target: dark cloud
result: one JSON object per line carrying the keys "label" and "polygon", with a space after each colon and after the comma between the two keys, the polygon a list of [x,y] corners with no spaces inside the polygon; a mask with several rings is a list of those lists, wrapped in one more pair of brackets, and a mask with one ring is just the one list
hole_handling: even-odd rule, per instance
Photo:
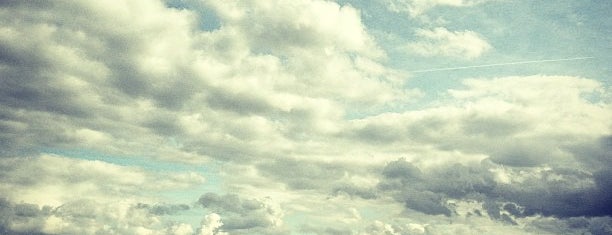
{"label": "dark cloud", "polygon": [[[523,215],[528,215],[541,214],[547,216],[565,217],[588,216],[608,216],[612,215],[611,206],[612,199],[609,195],[609,184],[610,172],[596,172],[593,177],[583,172],[579,172],[566,170],[551,171],[542,177],[545,179],[532,179],[522,183],[505,185],[498,185],[491,196],[497,196],[502,200],[507,200],[523,207],[524,207]],[[547,180],[544,177],[550,177],[557,174],[565,178],[563,181]],[[594,179],[595,184],[591,186],[584,186],[576,188],[576,184],[580,184]]]}
{"label": "dark cloud", "polygon": [[446,198],[443,194],[430,191],[426,183],[427,177],[416,167],[403,159],[399,159],[399,160],[391,162],[384,167],[382,174],[389,181],[382,181],[378,187],[383,190],[388,190],[394,192],[394,197],[398,200],[404,203],[406,207],[412,209],[428,214],[442,214],[450,216],[451,212],[446,206],[444,199]]}
{"label": "dark cloud", "polygon": [[0,198],[0,233],[10,235],[33,234],[31,235],[45,234],[40,232],[45,223],[45,218],[51,214],[51,207],[45,207],[41,209],[38,205],[25,203],[13,203],[3,198]]}
{"label": "dark cloud", "polygon": [[[512,169],[519,172],[519,177],[525,177],[525,180],[509,183],[498,183],[491,170],[498,166],[484,162],[480,165],[473,166],[455,165],[432,168],[424,172],[405,160],[401,159],[390,163],[381,171],[384,177],[378,187],[382,192],[390,192],[399,201],[405,203],[406,207],[415,210],[428,214],[442,214],[450,216],[454,210],[445,202],[450,199],[475,200],[483,202],[483,207],[491,218],[515,224],[513,217],[523,217],[537,214],[565,218],[580,216],[596,217],[612,215],[610,210],[612,199],[610,193],[612,173],[608,171],[598,171],[592,175],[587,172],[570,169],[556,168],[537,173],[527,173],[531,168],[522,168]],[[587,182],[594,182],[590,187]]]}
{"label": "dark cloud", "polygon": [[378,193],[376,189],[353,184],[351,183],[339,183],[332,188],[332,195],[335,196],[340,196],[338,195],[346,194],[352,197],[352,196],[356,196],[365,199],[374,199],[378,197]]}
{"label": "dark cloud", "polygon": [[206,193],[199,198],[198,203],[203,207],[214,213],[221,215],[221,219],[223,223],[221,229],[232,234],[237,233],[244,233],[265,232],[276,233],[281,231],[278,224],[281,215],[279,209],[272,206],[264,201],[256,199],[243,199],[239,196],[235,194],[229,194],[221,195],[214,193]]}
{"label": "dark cloud", "polygon": [[406,207],[426,214],[435,215],[441,214],[443,215],[450,216],[452,212],[446,204],[446,197],[442,194],[436,193],[429,191],[421,191],[406,189],[401,191],[401,194],[396,196],[397,199],[405,203]]}
{"label": "dark cloud", "polygon": [[543,219],[535,220],[532,225],[537,228],[539,228],[554,234],[581,234],[604,235],[612,234],[612,217],[607,216],[605,217],[573,217],[562,219]]}
{"label": "dark cloud", "polygon": [[264,207],[263,203],[253,199],[251,200],[241,200],[238,195],[232,194],[223,195],[219,195],[215,193],[208,193],[201,196],[198,201],[204,208],[208,208],[216,212],[231,212],[241,214],[245,214],[251,211],[256,210],[262,209]]}

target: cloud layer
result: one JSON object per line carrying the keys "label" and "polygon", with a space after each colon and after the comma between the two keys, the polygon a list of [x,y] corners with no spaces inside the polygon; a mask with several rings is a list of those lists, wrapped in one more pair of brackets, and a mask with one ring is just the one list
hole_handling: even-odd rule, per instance
{"label": "cloud layer", "polygon": [[[406,31],[415,33],[396,45],[385,44],[386,40],[401,35],[367,21],[374,9],[359,9],[360,2],[345,3],[317,0],[253,2],[116,0],[111,2],[69,1],[38,2],[4,1],[0,6],[0,123],[0,234],[350,234],[610,234],[611,230],[611,113],[609,80],[563,72],[544,74],[515,71],[510,75],[460,77],[452,87],[436,92],[415,88],[410,71],[395,65],[399,51],[413,60],[475,61],[499,53],[490,38],[476,29],[450,28],[444,20],[425,23],[424,15],[436,8],[476,8],[486,1],[386,1],[388,13],[407,12],[416,22]],[[435,87],[445,76],[431,76],[430,86]]]}

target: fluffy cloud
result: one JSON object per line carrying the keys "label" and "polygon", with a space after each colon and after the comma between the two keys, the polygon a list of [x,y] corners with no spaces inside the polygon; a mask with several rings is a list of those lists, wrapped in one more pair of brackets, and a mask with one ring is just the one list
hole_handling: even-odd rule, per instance
{"label": "fluffy cloud", "polygon": [[25,158],[6,158],[0,163],[1,175],[3,180],[1,184],[3,212],[7,214],[1,228],[8,233],[75,234],[93,234],[97,233],[116,234],[161,234],[166,225],[162,221],[162,217],[190,209],[189,205],[179,204],[159,204],[157,197],[152,197],[150,193],[171,190],[178,190],[195,186],[203,183],[204,178],[196,173],[151,173],[136,167],[121,166],[103,162],[73,159],[50,155],[44,155],[39,157]]}
{"label": "fluffy cloud", "polygon": [[126,167],[103,162],[74,159],[51,155],[44,155],[39,157],[25,158],[14,158],[4,159],[0,164],[3,181],[0,185],[4,197],[13,200],[18,200],[41,205],[49,205],[58,206],[67,201],[83,199],[114,201],[129,195],[135,198],[142,191],[161,191],[171,189],[178,189],[190,187],[204,182],[204,178],[195,172],[179,173],[161,173],[155,174],[136,167]]}
{"label": "fluffy cloud", "polygon": [[[576,146],[589,145],[591,150],[595,152],[602,151],[603,145],[598,143],[609,135],[609,123],[605,120],[611,116],[607,103],[589,101],[586,97],[604,92],[600,83],[593,80],[573,77],[551,76],[530,76],[528,77],[511,77],[492,79],[469,80],[465,82],[466,89],[448,91],[455,100],[447,105],[413,112],[390,113],[355,121],[351,131],[347,134],[367,143],[379,146],[383,145],[401,147],[401,143],[414,142],[434,146],[438,149],[460,151],[466,153],[484,154],[496,162],[516,166],[532,166],[544,164],[556,164],[570,167],[576,162],[592,162],[591,156],[574,155]],[[544,90],[540,87],[556,87],[555,92]],[[428,161],[428,159],[419,159],[419,161]]]}
{"label": "fluffy cloud", "polygon": [[160,217],[146,208],[126,202],[102,203],[92,200],[78,200],[69,202],[57,207],[46,206],[40,207],[36,204],[20,203],[14,203],[0,198],[0,213],[3,219],[0,223],[0,231],[4,234],[125,234],[192,234],[190,225],[182,224],[173,226],[166,229],[166,225],[162,222]]}
{"label": "fluffy cloud", "polygon": [[[156,157],[165,158],[169,156],[187,161],[197,160],[194,154],[222,159],[242,159],[287,147],[295,137],[335,133],[345,110],[364,105],[381,108],[390,103],[407,100],[415,93],[404,90],[397,71],[383,67],[379,61],[384,55],[367,32],[357,9],[323,1],[309,1],[269,3],[252,3],[247,1],[233,4],[211,1],[201,3],[212,9],[222,23],[220,28],[212,31],[202,31],[197,28],[197,13],[186,9],[168,8],[159,2],[137,1],[124,4],[119,1],[109,6],[82,2],[73,3],[55,2],[41,8],[18,2],[5,5],[1,17],[7,20],[1,42],[4,50],[2,91],[3,120],[0,127],[6,130],[2,135],[3,151],[33,150],[41,146],[52,148],[68,148],[76,145],[106,151],[122,154],[139,155],[143,152],[153,152]],[[270,143],[271,150],[265,152],[256,146]],[[130,16],[115,17],[112,12],[122,12]],[[22,40],[26,34],[38,36]],[[168,144],[171,137],[176,144]],[[295,35],[288,39],[282,35]]]}
{"label": "fluffy cloud", "polygon": [[[213,234],[213,230],[217,230],[220,228],[232,234],[241,234],[264,233],[269,234],[274,233],[278,233],[282,231],[282,211],[268,200],[248,199],[242,199],[237,195],[233,194],[219,195],[215,193],[208,193],[201,196],[198,201],[201,206],[214,212],[206,218],[207,224],[207,233],[203,230],[203,234]],[[223,216],[223,223],[221,223],[219,215]]]}
{"label": "fluffy cloud", "polygon": [[[0,3],[0,63],[0,199],[0,233],[17,234],[288,234],[296,232],[324,234],[384,234],[555,233],[609,233],[610,123],[609,91],[604,82],[570,76],[535,76],[467,79],[460,88],[448,90],[440,100],[411,109],[410,102],[420,93],[403,82],[406,73],[386,67],[386,55],[364,24],[359,8],[330,1],[312,0],[259,2],[247,1],[116,1],[103,4],[83,1],[24,2],[14,1]],[[452,32],[445,28],[417,29],[418,41],[407,45],[412,54],[472,59],[482,55],[492,48],[482,35],[469,31]],[[471,6],[481,1],[393,1],[396,11],[407,11],[415,17],[436,6]],[[90,152],[122,157],[119,164],[94,160]],[[202,28],[211,18],[216,18],[219,27]],[[43,152],[77,152],[69,158]],[[184,169],[173,169],[176,162],[192,164]]]}
{"label": "fluffy cloud", "polygon": [[420,41],[414,42],[407,44],[406,49],[408,52],[423,56],[431,57],[432,56],[443,56],[467,59],[473,59],[479,57],[491,49],[491,45],[483,37],[477,33],[472,31],[457,31],[453,32],[443,27],[439,27],[432,29],[417,29],[416,34]]}
{"label": "fluffy cloud", "polygon": [[199,235],[225,235],[228,234],[224,232],[219,229],[222,225],[223,227],[223,222],[221,222],[221,218],[218,214],[212,213],[210,214],[205,216],[204,220],[202,222],[202,226],[198,234]]}

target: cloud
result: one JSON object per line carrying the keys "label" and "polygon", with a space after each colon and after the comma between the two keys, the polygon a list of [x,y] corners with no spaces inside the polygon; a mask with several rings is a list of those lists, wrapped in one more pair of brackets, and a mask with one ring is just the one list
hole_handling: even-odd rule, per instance
{"label": "cloud", "polygon": [[212,213],[210,214],[205,216],[204,220],[202,222],[202,226],[198,234],[199,235],[223,235],[228,234],[218,229],[223,226],[223,222],[221,222],[221,218],[218,214]]}
{"label": "cloud", "polygon": [[314,189],[319,188],[326,184],[339,180],[344,176],[344,167],[340,165],[330,164],[323,164],[316,162],[310,162],[294,159],[279,159],[278,161],[262,163],[259,168],[264,176],[269,176],[281,182],[285,182],[289,188],[296,189]]}
{"label": "cloud", "polygon": [[67,158],[55,155],[44,155],[39,157],[23,158],[4,158],[0,165],[2,182],[0,188],[3,193],[0,201],[3,220],[0,225],[0,231],[10,234],[91,234],[99,233],[112,234],[164,234],[160,231],[174,231],[178,234],[187,230],[187,225],[176,225],[174,229],[164,223],[164,217],[178,214],[191,208],[185,204],[159,203],[160,198],[152,197],[152,193],[189,188],[203,183],[203,177],[195,173],[150,172],[136,167],[121,166],[103,162]]}
{"label": "cloud", "polygon": [[420,41],[413,42],[406,44],[406,49],[409,53],[413,53],[422,56],[430,57],[435,56],[441,56],[465,59],[473,59],[479,57],[491,49],[492,47],[482,36],[475,32],[471,31],[457,31],[453,32],[443,27],[438,27],[433,29],[420,29],[416,30],[416,34]]}
{"label": "cloud", "polygon": [[198,203],[203,207],[215,213],[216,217],[209,220],[213,220],[220,215],[224,217],[224,223],[214,222],[214,225],[208,225],[209,229],[216,230],[218,227],[232,234],[248,234],[257,232],[274,233],[282,231],[282,211],[276,206],[266,200],[250,199],[243,199],[234,194],[219,195],[215,193],[206,193],[199,198]]}
{"label": "cloud", "polygon": [[4,191],[3,195],[11,200],[19,200],[42,205],[51,205],[56,206],[69,201],[81,199],[112,201],[118,200],[128,195],[133,198],[145,198],[145,196],[138,196],[143,191],[158,191],[187,188],[204,182],[204,177],[194,172],[166,173],[152,173],[136,167],[121,166],[99,161],[92,161],[67,158],[55,155],[43,155],[38,157],[24,158],[5,158],[0,164],[0,168],[3,172],[0,176],[4,179],[0,186]]}
{"label": "cloud", "polygon": [[[612,200],[606,194],[609,190],[608,181],[609,173],[598,171],[593,173],[578,170],[563,168],[531,168],[502,166],[485,161],[479,165],[468,166],[458,165],[429,168],[425,173],[404,159],[400,159],[389,163],[382,173],[385,178],[381,182],[378,187],[383,193],[391,193],[395,199],[405,204],[406,207],[426,214],[439,214],[450,216],[459,213],[453,205],[452,200],[475,200],[483,203],[479,210],[487,211],[488,216],[496,220],[507,221],[514,224],[514,219],[537,215],[565,218],[585,216],[589,217],[598,216],[610,216],[611,212],[606,209]],[[505,181],[498,178],[499,171],[506,171],[514,181]]]}
{"label": "cloud", "polygon": [[[8,154],[27,150],[36,152],[37,148],[87,148],[124,155],[140,155],[144,152],[155,153],[153,157],[187,161],[205,161],[208,157],[225,160],[244,159],[281,150],[297,137],[337,132],[338,123],[348,109],[359,109],[365,104],[376,109],[414,97],[415,92],[404,90],[399,72],[381,65],[384,55],[361,20],[359,11],[351,6],[322,1],[280,2],[272,5],[246,2],[234,5],[213,1],[202,2],[219,17],[221,27],[211,31],[199,30],[197,22],[198,8],[168,8],[162,2],[131,1],[107,6],[83,2],[72,4],[54,3],[44,7],[36,7],[23,3],[6,4],[1,17],[7,20],[1,42],[7,53],[3,61],[2,104],[3,151]],[[264,152],[258,147],[265,142],[271,149]],[[123,12],[131,17],[117,17],[111,12]],[[16,15],[30,19],[26,21],[11,20]],[[32,33],[38,36],[21,40]],[[285,35],[294,35],[290,40],[285,40]],[[177,144],[168,144],[171,138]]]}
{"label": "cloud", "polygon": [[[288,234],[296,232],[330,234],[423,234],[579,232],[604,233],[608,230],[610,174],[610,110],[606,83],[586,78],[551,75],[488,77],[466,80],[431,103],[410,103],[420,95],[405,78],[408,73],[387,66],[393,63],[377,41],[357,5],[315,0],[257,2],[249,1],[116,1],[112,5],[85,1],[41,3],[13,1],[0,3],[0,51],[0,139],[0,228],[0,233],[31,234]],[[410,54],[475,59],[493,49],[484,36],[471,31],[452,31],[442,27],[416,29],[417,40],[407,45]],[[393,1],[396,10],[417,16],[439,6],[468,7],[481,1]],[[195,173],[174,168],[172,163],[156,169],[165,162],[189,163],[187,169],[204,169]],[[104,162],[93,153],[122,157],[116,163]],[[216,18],[219,27],[202,27],[210,17]],[[71,151],[70,158],[61,155]]]}
{"label": "cloud", "polygon": [[[530,76],[526,77],[509,77],[493,79],[475,79],[465,81],[465,88],[448,91],[454,101],[445,105],[439,105],[435,108],[399,113],[389,113],[353,121],[347,129],[346,135],[368,144],[396,149],[403,147],[400,143],[417,143],[434,146],[442,150],[456,150],[464,153],[481,154],[496,162],[514,166],[534,166],[544,164],[563,164],[569,167],[577,161],[582,162],[591,161],[592,157],[572,154],[577,143],[599,143],[601,138],[608,136],[608,125],[604,118],[611,116],[605,103],[588,101],[585,96],[603,93],[600,83],[593,80],[574,77],[552,76]],[[558,88],[554,92],[540,89],[553,86]],[[602,151],[598,144],[590,146],[593,151]],[[428,162],[429,158],[419,157],[419,161]]]}
{"label": "cloud", "polygon": [[97,234],[101,233],[108,234],[164,234],[166,230],[173,234],[193,234],[190,225],[182,224],[166,228],[157,215],[146,208],[126,202],[101,203],[93,200],[78,200],[69,202],[57,207],[45,206],[41,207],[35,204],[21,203],[14,203],[3,198],[0,201],[0,213],[3,219],[0,223],[0,231],[4,234]]}
{"label": "cloud", "polygon": [[387,0],[386,3],[389,10],[396,12],[407,12],[412,17],[416,17],[423,14],[427,11],[433,8],[442,6],[453,7],[466,7],[475,5],[487,2],[488,0]]}

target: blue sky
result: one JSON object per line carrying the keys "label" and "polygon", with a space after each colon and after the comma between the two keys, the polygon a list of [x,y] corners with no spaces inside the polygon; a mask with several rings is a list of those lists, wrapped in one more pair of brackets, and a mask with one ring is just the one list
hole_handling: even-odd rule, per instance
{"label": "blue sky", "polygon": [[597,1],[449,0],[304,0],[288,1],[150,0],[77,1],[42,2],[10,1],[0,2],[0,218],[0,234],[166,234],[171,235],[284,234],[374,235],[433,234],[612,234],[611,162],[612,120],[611,100],[612,3]]}

